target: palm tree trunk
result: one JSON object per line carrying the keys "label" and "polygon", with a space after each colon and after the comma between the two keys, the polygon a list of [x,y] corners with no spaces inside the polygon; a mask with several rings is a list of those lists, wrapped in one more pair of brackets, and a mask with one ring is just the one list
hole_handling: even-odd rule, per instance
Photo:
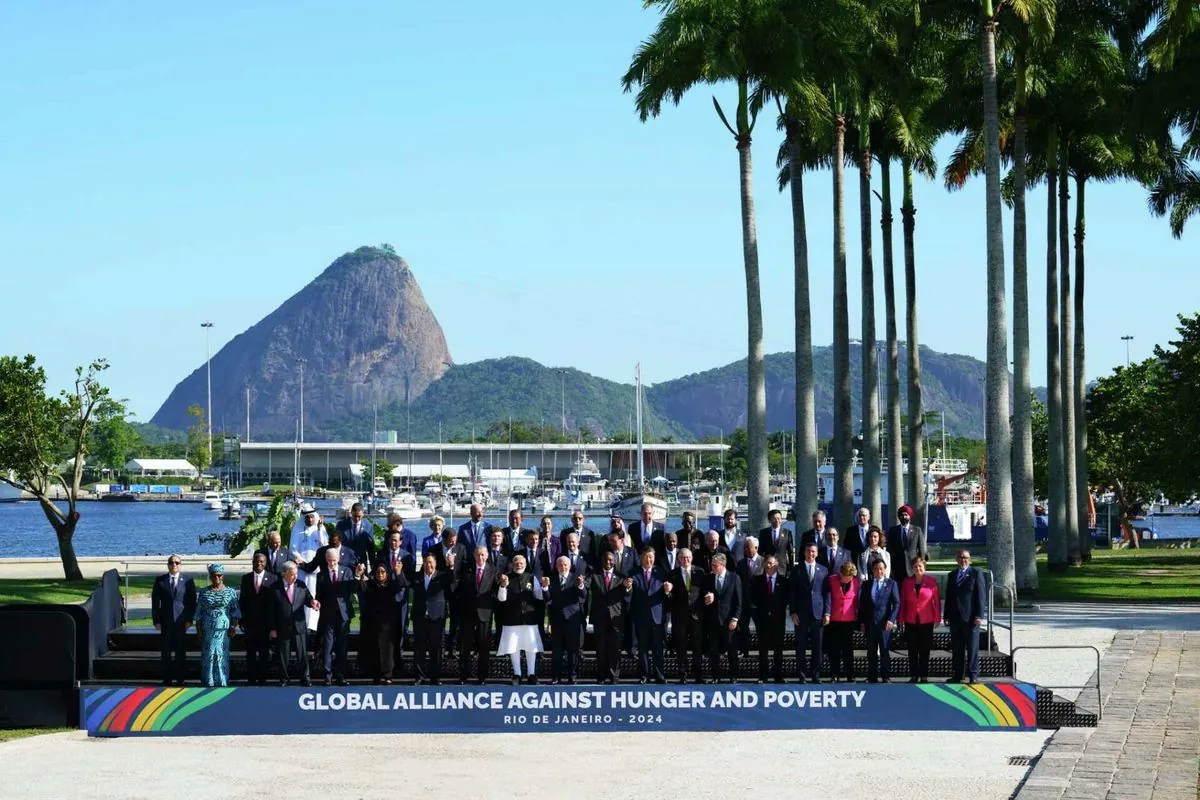
{"label": "palm tree trunk", "polygon": [[1047,383],[1048,449],[1048,567],[1051,572],[1062,572],[1068,568],[1069,549],[1067,540],[1066,517],[1067,512],[1064,503],[1064,484],[1061,478],[1063,465],[1060,335],[1057,247],[1057,130],[1051,127],[1046,148],[1047,216],[1046,319],[1047,323]]}
{"label": "palm tree trunk", "polygon": [[881,222],[883,257],[887,352],[888,356],[887,389],[887,410],[888,508],[892,517],[905,501],[904,494],[903,455],[902,448],[898,330],[896,314],[893,243],[892,245],[893,220],[891,209],[890,158],[881,155]]}
{"label": "palm tree trunk", "polygon": [[835,119],[833,151],[834,251],[833,289],[834,293],[833,323],[834,393],[834,502],[834,524],[841,527],[850,525],[853,517],[854,490],[851,445],[851,382],[850,378],[848,290],[844,201],[844,155],[845,117],[838,113]]}
{"label": "palm tree trunk", "polygon": [[1076,268],[1074,294],[1074,385],[1075,485],[1078,514],[1079,542],[1081,558],[1085,562],[1091,560],[1092,542],[1089,525],[1088,501],[1089,495],[1087,460],[1086,399],[1087,392],[1085,366],[1084,307],[1085,274],[1084,267],[1085,211],[1084,195],[1086,176],[1079,172],[1076,176],[1075,262]]}
{"label": "palm tree trunk", "polygon": [[754,530],[766,526],[769,497],[766,428],[766,405],[763,327],[756,227],[752,181],[751,128],[748,109],[748,81],[743,79],[739,81],[738,136],[742,230],[747,302],[748,344],[747,474],[750,524]]}
{"label": "palm tree trunk", "polygon": [[1060,300],[1061,396],[1062,451],[1063,455],[1062,470],[1056,477],[1064,484],[1063,500],[1069,564],[1078,565],[1080,561],[1077,501],[1075,486],[1075,454],[1073,348],[1072,308],[1071,303],[1069,193],[1069,140],[1063,136],[1060,140],[1061,152],[1059,166],[1059,240]]}
{"label": "palm tree trunk", "polygon": [[859,177],[862,316],[861,368],[862,372],[862,456],[863,464],[862,503],[869,511],[871,520],[876,524],[883,524],[881,509],[881,480],[878,385],[878,355],[876,343],[873,255],[873,227],[871,211],[871,158],[865,97],[859,114],[860,146]]}
{"label": "palm tree trunk", "polygon": [[790,174],[789,184],[791,193],[794,249],[796,412],[796,500],[794,505],[799,520],[817,508],[816,476],[818,467],[817,456],[818,443],[815,419],[815,400],[812,351],[808,251],[802,178],[803,172],[800,133],[794,126],[789,126]]}
{"label": "palm tree trunk", "polygon": [[1013,421],[1013,473],[1014,542],[1017,587],[1020,592],[1036,591],[1038,587],[1035,532],[1033,519],[1034,495],[1030,358],[1029,301],[1027,250],[1026,185],[1025,167],[1027,118],[1026,113],[1026,94],[1027,70],[1024,52],[1019,49],[1016,56],[1017,87],[1013,159],[1014,226],[1013,241],[1013,322],[1014,398]]}
{"label": "palm tree trunk", "polygon": [[909,464],[907,495],[914,508],[914,522],[923,529],[926,525],[926,502],[923,448],[924,414],[918,332],[917,292],[915,266],[915,209],[913,187],[913,165],[910,157],[905,156],[901,158],[903,187],[902,216],[906,303],[907,393]]}
{"label": "palm tree trunk", "polygon": [[1009,410],[1007,311],[1005,299],[1005,266],[1003,248],[999,130],[995,41],[996,26],[990,2],[985,2],[986,18],[982,40],[984,75],[983,81],[985,141],[987,288],[986,457],[987,471],[987,549],[989,565],[996,583],[1016,591],[1014,556],[1011,463],[1011,432]]}

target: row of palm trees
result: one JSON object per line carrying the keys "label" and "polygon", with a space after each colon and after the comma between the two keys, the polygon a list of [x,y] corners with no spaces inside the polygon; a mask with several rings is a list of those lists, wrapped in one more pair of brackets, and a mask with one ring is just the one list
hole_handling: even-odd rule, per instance
{"label": "row of palm trees", "polygon": [[[903,434],[912,465],[923,461],[923,412],[918,344],[915,175],[935,176],[934,143],[945,134],[959,142],[942,175],[951,190],[980,172],[985,178],[987,321],[987,487],[988,559],[997,581],[1015,591],[1037,588],[1032,519],[1034,505],[1026,195],[1044,181],[1048,216],[1046,237],[1047,379],[1050,426],[1050,567],[1059,570],[1088,558],[1084,310],[1085,189],[1090,180],[1137,179],[1148,187],[1150,210],[1168,217],[1177,237],[1188,217],[1200,211],[1200,184],[1194,164],[1200,145],[1200,6],[1189,0],[947,0],[645,0],[661,14],[655,32],[637,48],[623,82],[644,121],[700,86],[714,86],[726,102],[713,98],[717,118],[733,138],[738,152],[748,319],[748,461],[751,522],[764,521],[768,503],[764,353],[750,142],[762,114],[774,115],[782,137],[777,164],[780,187],[788,189],[792,205],[795,278],[796,437],[797,475],[814,475],[817,469],[808,247],[803,188],[805,178],[828,168],[833,182],[833,303],[835,517],[850,520],[853,502],[845,168],[857,167],[862,301],[863,505],[880,516],[880,416],[885,414],[890,506],[924,504],[921,470],[912,468],[902,486]],[[908,429],[902,429],[898,305],[893,246],[893,171],[899,166],[906,352]],[[886,410],[877,404],[875,262],[872,241],[876,196],[880,205],[886,349]],[[1010,411],[1006,259],[1002,212],[1005,201],[1012,207],[1013,407]],[[816,507],[815,481],[798,481],[797,509]],[[880,193],[872,192],[872,170],[878,166]],[[1073,242],[1069,211],[1073,185],[1075,202]]]}

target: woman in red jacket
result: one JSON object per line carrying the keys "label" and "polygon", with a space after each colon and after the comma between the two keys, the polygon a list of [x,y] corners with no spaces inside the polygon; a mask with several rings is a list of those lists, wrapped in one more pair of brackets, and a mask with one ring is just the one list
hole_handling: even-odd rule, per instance
{"label": "woman in red jacket", "polygon": [[839,574],[831,575],[828,580],[830,601],[830,622],[826,636],[830,664],[835,684],[842,677],[848,682],[854,682],[854,663],[853,636],[858,627],[860,588],[861,584],[857,576],[857,569],[854,564],[847,562],[842,565]]}
{"label": "woman in red jacket", "polygon": [[925,573],[926,561],[918,555],[911,560],[912,574],[904,580],[900,590],[899,620],[905,629],[909,658],[910,683],[927,683],[930,653],[932,645],[933,630],[939,619],[941,611],[941,604],[938,581]]}

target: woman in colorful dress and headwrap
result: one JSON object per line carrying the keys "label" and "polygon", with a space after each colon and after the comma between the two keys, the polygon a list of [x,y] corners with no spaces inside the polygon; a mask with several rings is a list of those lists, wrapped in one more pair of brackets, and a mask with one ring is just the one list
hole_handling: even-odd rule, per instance
{"label": "woman in colorful dress and headwrap", "polygon": [[227,686],[229,682],[229,643],[230,635],[240,617],[237,589],[224,586],[224,566],[214,562],[208,566],[210,585],[198,591],[195,621],[196,627],[201,639],[201,679],[204,686]]}

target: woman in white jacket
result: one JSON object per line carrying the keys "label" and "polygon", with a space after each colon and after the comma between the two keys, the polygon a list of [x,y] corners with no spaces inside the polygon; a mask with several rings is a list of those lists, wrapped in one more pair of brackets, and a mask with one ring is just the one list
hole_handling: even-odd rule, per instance
{"label": "woman in white jacket", "polygon": [[[300,509],[301,519],[297,521],[291,537],[290,546],[292,557],[299,565],[313,561],[319,548],[328,544],[328,537],[318,511],[309,503],[303,503]],[[298,579],[304,582],[310,593],[316,597],[316,573],[299,570]],[[316,631],[319,612],[311,608],[305,609],[307,627],[311,631]]]}
{"label": "woman in white jacket", "polygon": [[885,577],[890,577],[891,566],[890,561],[890,555],[886,548],[886,539],[882,529],[877,526],[871,526],[868,531],[868,548],[860,555],[858,567],[859,574],[868,576],[873,574],[870,568],[871,561],[883,561],[885,568]]}

